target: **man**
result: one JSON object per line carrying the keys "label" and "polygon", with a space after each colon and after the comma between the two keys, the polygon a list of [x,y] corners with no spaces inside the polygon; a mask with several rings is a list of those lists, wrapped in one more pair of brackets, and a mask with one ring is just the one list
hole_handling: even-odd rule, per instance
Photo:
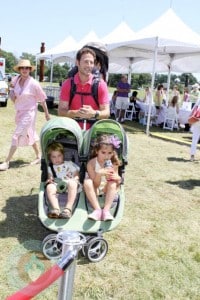
{"label": "man", "polygon": [[[60,99],[58,107],[58,115],[67,117],[71,118],[75,118],[86,119],[86,121],[90,119],[107,119],[110,115],[108,90],[106,82],[102,79],[99,79],[98,88],[98,97],[97,102],[94,98],[91,92],[92,88],[93,78],[95,75],[91,74],[95,66],[96,55],[94,51],[88,47],[84,47],[78,51],[76,58],[76,63],[78,68],[78,72],[74,76],[74,83],[76,86],[76,92],[70,102],[71,82],[71,78],[69,78],[63,83],[61,88]],[[88,121],[85,128],[88,129],[91,125]],[[80,121],[79,124],[84,129],[83,121]]]}
{"label": "man", "polygon": [[115,106],[117,110],[116,113],[116,120],[122,123],[124,122],[126,109],[129,107],[129,94],[131,87],[129,83],[128,84],[128,79],[126,75],[122,75],[121,80],[117,85],[117,95],[116,102]]}

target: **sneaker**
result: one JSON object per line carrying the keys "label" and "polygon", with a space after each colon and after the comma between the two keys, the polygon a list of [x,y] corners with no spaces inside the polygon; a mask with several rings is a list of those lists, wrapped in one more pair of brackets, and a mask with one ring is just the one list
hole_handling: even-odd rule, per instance
{"label": "sneaker", "polygon": [[105,221],[110,221],[114,220],[114,218],[111,213],[107,210],[103,210],[102,215],[102,220]]}
{"label": "sneaker", "polygon": [[116,118],[116,121],[119,122],[119,118]]}
{"label": "sneaker", "polygon": [[96,221],[100,221],[102,216],[102,210],[101,209],[98,209],[94,210],[90,215],[89,213],[88,218],[93,220]]}
{"label": "sneaker", "polygon": [[190,161],[194,161],[194,155],[191,155]]}
{"label": "sneaker", "polygon": [[125,121],[123,117],[121,120],[121,123],[124,123]]}
{"label": "sneaker", "polygon": [[5,163],[1,163],[0,166],[0,171],[4,171],[8,170],[9,166],[9,163],[7,162],[3,162]]}

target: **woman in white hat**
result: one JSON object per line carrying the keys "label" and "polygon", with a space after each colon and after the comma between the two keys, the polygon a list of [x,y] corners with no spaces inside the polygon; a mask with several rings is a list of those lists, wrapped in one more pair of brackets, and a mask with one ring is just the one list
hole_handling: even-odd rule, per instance
{"label": "woman in white hat", "polygon": [[6,161],[0,164],[0,172],[9,169],[9,163],[15,152],[17,147],[24,146],[32,146],[35,152],[36,158],[31,164],[35,164],[40,163],[41,156],[40,151],[38,144],[39,137],[36,132],[36,120],[38,101],[44,109],[46,120],[50,119],[46,102],[47,97],[42,89],[40,84],[34,78],[30,76],[30,73],[35,70],[35,67],[31,65],[30,61],[26,59],[21,59],[18,63],[14,68],[15,72],[19,72],[19,75],[14,78],[11,84],[10,98],[14,102],[16,113],[15,120],[16,124],[16,128],[13,135],[11,145]]}

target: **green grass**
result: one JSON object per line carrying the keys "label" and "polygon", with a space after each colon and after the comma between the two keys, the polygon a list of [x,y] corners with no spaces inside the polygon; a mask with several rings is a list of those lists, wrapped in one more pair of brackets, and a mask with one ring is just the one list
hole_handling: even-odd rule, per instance
{"label": "green grass", "polygon": [[[78,258],[75,276],[73,299],[98,300],[134,300],[165,299],[182,300],[189,299],[200,300],[200,243],[199,239],[200,225],[199,219],[200,211],[200,188],[199,169],[200,155],[198,150],[195,162],[189,162],[189,145],[145,135],[145,127],[133,122],[127,122],[124,126],[127,132],[129,140],[129,149],[128,164],[125,175],[125,191],[126,201],[123,219],[116,229],[103,235],[109,246],[109,250],[105,258],[99,263],[89,263],[85,258]],[[44,258],[40,250],[41,242],[48,232],[43,227],[38,219],[37,212],[37,203],[40,179],[40,166],[24,165],[34,159],[32,148],[22,148],[17,151],[11,164],[11,168],[6,172],[0,172],[0,259],[1,263],[0,282],[0,298],[4,299],[30,282],[30,278],[35,279],[41,272],[40,268],[27,274],[27,267],[30,260],[36,256],[44,270],[51,266],[51,262]],[[7,135],[0,135],[0,142],[1,146],[0,161],[3,161],[8,151],[14,126],[14,110],[10,101],[7,108],[0,108],[0,119],[1,131]],[[191,134],[183,131],[171,132],[153,126],[149,131],[161,134],[169,138],[191,141]],[[57,299],[58,281],[34,299],[41,300],[52,300]],[[43,112],[38,111],[37,128],[39,132],[45,120]],[[54,115],[57,112],[52,110],[50,114]]]}

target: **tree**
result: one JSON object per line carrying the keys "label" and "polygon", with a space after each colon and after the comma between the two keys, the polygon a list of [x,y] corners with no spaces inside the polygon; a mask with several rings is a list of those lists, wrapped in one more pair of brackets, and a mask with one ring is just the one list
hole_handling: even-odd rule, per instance
{"label": "tree", "polygon": [[5,72],[8,73],[13,73],[13,68],[17,63],[18,60],[17,59],[12,53],[1,50],[1,55],[4,59],[5,57],[6,63],[6,67]]}
{"label": "tree", "polygon": [[20,57],[20,59],[26,59],[30,61],[31,63],[31,65],[35,65],[36,63],[36,57],[33,55],[25,52],[24,51]]}
{"label": "tree", "polygon": [[[67,77],[69,71],[69,67],[67,63],[63,64],[65,65],[55,64],[53,67],[53,82],[59,82],[59,83],[64,81]],[[50,81],[50,74],[51,70],[50,65],[49,63],[49,67],[45,69],[45,76],[49,76],[48,77]]]}

